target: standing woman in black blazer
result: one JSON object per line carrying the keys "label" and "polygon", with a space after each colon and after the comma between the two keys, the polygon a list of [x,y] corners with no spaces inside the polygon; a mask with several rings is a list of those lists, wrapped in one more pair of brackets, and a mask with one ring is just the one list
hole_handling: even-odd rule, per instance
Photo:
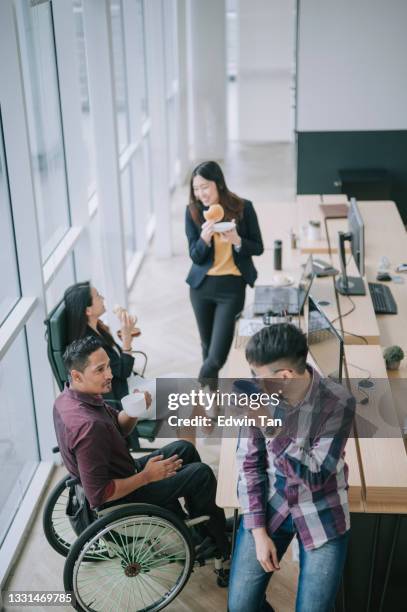
{"label": "standing woman in black blazer", "polygon": [[[244,307],[246,284],[253,286],[258,274],[253,264],[252,256],[263,254],[263,244],[256,214],[252,203],[237,196],[228,189],[220,166],[214,160],[199,164],[192,173],[190,188],[190,200],[186,210],[186,234],[188,239],[190,256],[193,262],[186,281],[190,286],[190,298],[197,322],[202,346],[203,363],[199,373],[199,380],[202,385],[209,384],[214,390],[217,386],[218,374],[226,361],[233,338],[236,317]],[[235,228],[223,233],[215,233],[213,221],[205,221],[203,212],[214,204],[220,204],[224,210],[224,221],[235,221]]]}

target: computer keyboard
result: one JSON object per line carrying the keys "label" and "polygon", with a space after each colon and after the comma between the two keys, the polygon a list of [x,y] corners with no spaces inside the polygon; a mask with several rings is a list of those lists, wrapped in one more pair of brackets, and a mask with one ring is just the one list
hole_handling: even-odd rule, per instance
{"label": "computer keyboard", "polygon": [[389,287],[379,283],[368,283],[370,293],[374,308],[375,314],[397,314],[397,305]]}

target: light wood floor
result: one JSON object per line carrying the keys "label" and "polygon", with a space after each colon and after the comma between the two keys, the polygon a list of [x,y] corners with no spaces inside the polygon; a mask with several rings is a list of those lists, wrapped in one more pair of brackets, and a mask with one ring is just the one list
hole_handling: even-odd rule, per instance
{"label": "light wood floor", "polygon": [[[131,294],[131,310],[138,315],[142,334],[135,348],[146,351],[149,356],[147,376],[152,377],[175,371],[190,376],[196,376],[200,365],[200,352],[199,339],[189,299],[185,279],[190,264],[184,232],[184,216],[188,195],[188,188],[180,188],[175,192],[172,204],[173,220],[173,257],[168,260],[158,260],[154,257],[152,244]],[[265,206],[272,201],[292,201],[295,194],[294,161],[294,147],[289,145],[272,145],[242,146],[232,144],[224,165],[225,175],[230,189],[253,201],[256,207]],[[51,550],[43,535],[41,521],[42,503],[19,559],[10,575],[6,590],[62,590],[63,558]],[[226,590],[217,588],[212,566],[196,569],[184,590],[174,603],[166,609],[172,612],[202,612],[226,610]],[[268,598],[277,612],[290,612],[294,610],[298,567],[288,551],[279,573],[274,577],[268,591]],[[218,446],[198,440],[197,445],[203,459],[217,471],[219,452]],[[59,479],[63,468],[58,468],[52,479],[51,486]],[[43,612],[63,609],[46,607]],[[18,607],[11,607],[9,612],[18,611]]]}

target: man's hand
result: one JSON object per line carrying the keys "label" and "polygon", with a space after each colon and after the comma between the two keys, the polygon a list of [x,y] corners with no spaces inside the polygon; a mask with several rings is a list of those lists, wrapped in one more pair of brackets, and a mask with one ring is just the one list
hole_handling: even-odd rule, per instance
{"label": "man's hand", "polygon": [[255,541],[256,553],[257,559],[263,568],[265,572],[272,572],[280,569],[277,556],[277,550],[273,541],[268,535],[265,528],[256,528],[251,530]]}
{"label": "man's hand", "polygon": [[152,402],[152,398],[151,394],[147,391],[140,391],[139,389],[135,389],[134,388],[133,393],[144,393],[145,398],[146,402],[146,409],[148,410],[150,407]]}
{"label": "man's hand", "polygon": [[175,475],[178,469],[182,468],[182,459],[178,459],[178,455],[174,455],[167,459],[163,459],[163,455],[158,455],[150,458],[147,463],[142,472],[146,479],[147,483],[163,480],[164,479]]}

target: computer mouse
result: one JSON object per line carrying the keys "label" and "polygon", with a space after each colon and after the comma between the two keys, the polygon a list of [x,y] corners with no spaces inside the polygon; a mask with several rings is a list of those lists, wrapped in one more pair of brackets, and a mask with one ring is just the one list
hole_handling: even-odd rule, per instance
{"label": "computer mouse", "polygon": [[392,279],[391,275],[386,272],[378,272],[376,277],[378,281],[391,281]]}

